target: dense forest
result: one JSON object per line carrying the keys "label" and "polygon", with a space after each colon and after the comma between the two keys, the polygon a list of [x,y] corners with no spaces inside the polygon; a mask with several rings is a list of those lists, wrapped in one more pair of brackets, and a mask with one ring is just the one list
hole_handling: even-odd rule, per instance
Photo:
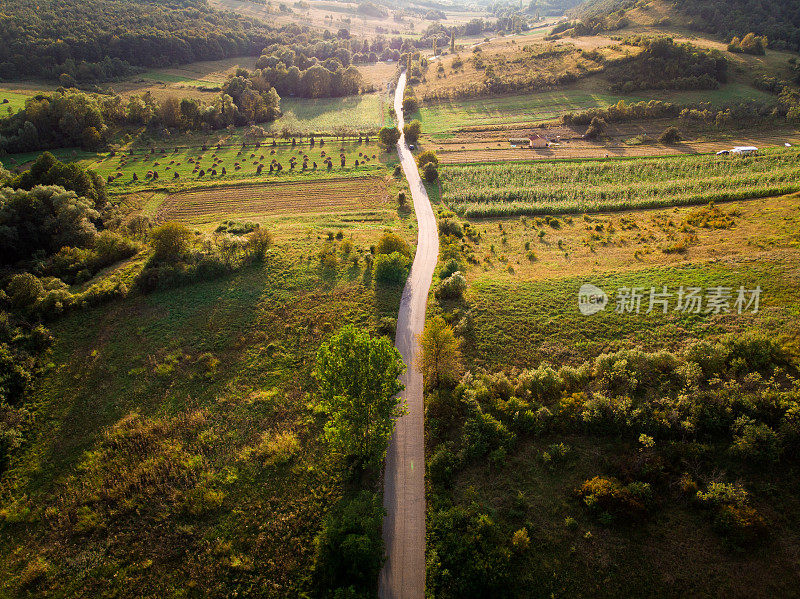
{"label": "dense forest", "polygon": [[800,50],[800,3],[794,0],[676,0],[677,7],[692,19],[691,27],[699,30],[720,35],[725,38],[742,37],[751,32],[768,37],[770,48]]}
{"label": "dense forest", "polygon": [[313,36],[294,27],[275,29],[227,12],[214,10],[201,0],[4,0],[0,17],[0,79],[12,79],[39,77],[54,79],[65,73],[82,82],[102,81],[130,74],[137,67],[157,67],[245,55],[255,55],[272,42],[305,42]]}
{"label": "dense forest", "polygon": [[[752,32],[760,36],[766,36],[772,49],[800,51],[800,4],[795,0],[672,0],[676,10],[689,20],[689,26],[693,29],[718,35],[728,41],[735,37],[741,38]],[[629,24],[624,12],[647,3],[636,0],[590,0],[575,10],[587,33],[617,29]]]}

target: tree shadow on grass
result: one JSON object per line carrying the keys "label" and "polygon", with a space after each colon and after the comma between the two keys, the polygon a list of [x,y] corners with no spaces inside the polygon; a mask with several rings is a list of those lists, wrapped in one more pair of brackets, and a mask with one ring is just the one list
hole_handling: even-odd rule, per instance
{"label": "tree shadow on grass", "polygon": [[376,310],[378,318],[389,316],[395,318],[397,317],[402,296],[404,284],[389,286],[376,285],[375,292]]}

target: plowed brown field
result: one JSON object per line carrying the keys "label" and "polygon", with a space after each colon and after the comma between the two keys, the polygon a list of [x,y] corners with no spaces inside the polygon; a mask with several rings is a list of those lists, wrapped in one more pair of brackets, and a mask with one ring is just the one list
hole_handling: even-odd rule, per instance
{"label": "plowed brown field", "polygon": [[159,220],[180,220],[189,221],[195,218],[211,215],[237,215],[252,214],[271,215],[275,214],[355,211],[374,208],[388,202],[388,189],[385,180],[375,177],[358,178],[308,182],[288,182],[284,184],[271,184],[203,189],[172,194],[165,199],[157,214]]}

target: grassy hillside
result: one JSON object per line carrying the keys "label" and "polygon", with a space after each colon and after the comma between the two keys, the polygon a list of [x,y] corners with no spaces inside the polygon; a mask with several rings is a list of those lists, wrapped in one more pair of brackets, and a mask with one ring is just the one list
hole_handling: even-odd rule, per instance
{"label": "grassy hillside", "polygon": [[[364,488],[379,494],[377,482],[354,480],[323,438],[324,415],[318,410],[312,373],[319,344],[344,324],[354,324],[374,334],[391,334],[402,288],[373,285],[370,250],[388,228],[413,242],[413,222],[389,197],[398,190],[383,180],[352,209],[339,209],[321,189],[301,204],[291,194],[278,199],[294,203],[288,210],[269,207],[247,214],[275,237],[265,259],[143,295],[134,283],[149,255],[148,250],[102,272],[82,286],[125,275],[125,291],[99,305],[79,307],[48,324],[56,343],[23,407],[22,440],[0,482],[0,597],[173,597],[250,595],[285,597],[311,593],[316,538],[332,505]],[[169,216],[190,225],[196,233],[195,252],[217,242],[208,234],[256,224],[236,222],[237,205],[209,214],[183,210],[179,199]],[[157,210],[165,195],[133,194],[120,201],[120,211],[128,216]]]}
{"label": "grassy hillside", "polygon": [[222,594],[256,588],[275,598],[294,594],[307,585],[314,537],[326,508],[344,491],[342,475],[321,445],[320,426],[307,396],[314,353],[321,339],[335,327],[349,321],[372,329],[380,316],[394,313],[395,301],[380,300],[351,273],[341,279],[321,281],[313,265],[298,268],[280,251],[264,265],[221,280],[124,301],[116,305],[70,316],[52,328],[57,340],[50,372],[40,384],[33,404],[38,423],[30,446],[3,482],[2,595],[13,596],[26,587],[39,596],[163,596],[193,588]]}

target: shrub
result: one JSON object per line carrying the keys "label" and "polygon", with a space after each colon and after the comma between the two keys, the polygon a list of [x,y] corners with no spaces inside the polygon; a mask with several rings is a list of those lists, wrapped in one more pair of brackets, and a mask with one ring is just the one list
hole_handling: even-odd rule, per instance
{"label": "shrub", "polygon": [[700,491],[697,492],[697,499],[703,504],[715,507],[720,507],[726,505],[743,505],[747,504],[749,497],[748,493],[745,488],[737,483],[723,483],[713,482],[708,485],[706,492]]}
{"label": "shrub", "polygon": [[481,513],[474,513],[460,506],[430,512],[428,528],[428,568],[426,582],[426,592],[429,588],[431,596],[443,599],[502,598],[513,596],[515,578],[511,572],[513,562],[507,533],[488,515]]}
{"label": "shrub", "polygon": [[389,150],[397,143],[400,138],[400,130],[396,127],[384,127],[379,130],[378,137],[380,143],[385,149]]}
{"label": "shrub", "polygon": [[139,244],[113,231],[108,230],[104,230],[95,237],[94,245],[94,249],[97,255],[98,266],[102,267],[110,265],[132,256],[138,252],[141,248]]}
{"label": "shrub", "polygon": [[152,230],[150,235],[155,259],[159,261],[170,262],[175,262],[184,257],[188,250],[192,235],[191,231],[185,226],[179,223],[173,222],[168,222]]}
{"label": "shrub", "polygon": [[397,252],[408,258],[412,257],[412,251],[410,246],[407,241],[395,233],[387,231],[383,234],[378,243],[376,249],[376,254],[390,254]]}
{"label": "shrub", "polygon": [[263,260],[267,251],[273,244],[273,238],[270,232],[262,228],[258,228],[248,236],[249,247],[252,255],[259,260]]}
{"label": "shrub", "polygon": [[438,170],[435,164],[431,162],[426,163],[422,169],[422,175],[425,181],[429,183],[435,182],[438,178]]}
{"label": "shrub", "polygon": [[35,275],[28,273],[22,273],[12,276],[6,287],[6,292],[10,300],[11,304],[15,309],[24,310],[31,309],[38,299],[43,296],[45,292],[43,284]]}
{"label": "shrub", "polygon": [[601,136],[606,130],[608,125],[605,120],[599,117],[593,117],[589,126],[584,135],[585,139],[595,139]]}
{"label": "shrub", "polygon": [[221,277],[230,272],[230,268],[221,257],[215,254],[208,254],[200,257],[197,262],[194,271],[198,280],[212,280]]}
{"label": "shrub", "polygon": [[728,365],[736,371],[756,371],[767,374],[774,366],[785,364],[784,352],[774,337],[769,337],[759,333],[750,332],[740,335],[732,335],[726,338],[723,342],[729,350]]}
{"label": "shrub", "polygon": [[334,246],[330,244],[326,244],[320,251],[319,256],[320,264],[324,270],[335,271],[338,267],[338,257]]}
{"label": "shrub", "polygon": [[639,520],[645,515],[645,508],[644,503],[616,479],[597,476],[583,483],[577,492],[578,496],[592,513],[604,520]]}
{"label": "shrub", "polygon": [[508,430],[506,426],[489,413],[478,412],[466,420],[463,430],[463,440],[464,454],[467,459],[477,459],[499,449],[510,449],[516,441],[515,435]]}
{"label": "shrub", "polygon": [[684,359],[688,362],[692,362],[699,365],[705,377],[708,378],[718,375],[724,370],[730,353],[730,349],[721,344],[712,344],[706,341],[698,341],[686,349],[684,353]]}
{"label": "shrub", "polygon": [[453,300],[457,300],[462,299],[467,288],[467,282],[462,273],[457,271],[450,276],[441,283],[436,291],[436,296],[442,299]]}
{"label": "shrub", "polygon": [[556,402],[561,396],[561,391],[564,386],[564,382],[561,376],[547,363],[542,363],[536,368],[523,371],[518,378],[517,394],[525,398],[531,398],[543,403],[552,404]]}
{"label": "shrub", "polygon": [[403,131],[406,141],[410,143],[416,143],[418,140],[421,133],[422,123],[418,120],[413,120],[404,126]]}
{"label": "shrub", "polygon": [[438,157],[434,151],[430,150],[426,150],[417,156],[417,164],[420,169],[424,168],[425,164],[432,163],[438,167],[439,161]]}
{"label": "shrub", "polygon": [[744,53],[754,55],[765,55],[768,44],[768,40],[766,36],[758,36],[751,32],[741,39],[734,37],[728,46],[728,51],[734,53]]}
{"label": "shrub", "polygon": [[397,319],[392,317],[387,316],[381,318],[378,324],[378,330],[379,334],[391,337],[392,338],[395,336],[397,323]]}
{"label": "shrub", "polygon": [[396,251],[389,254],[379,253],[374,260],[374,277],[376,284],[383,285],[399,285],[404,283],[408,275],[410,264],[409,258]]}
{"label": "shrub", "polygon": [[461,263],[454,259],[449,260],[443,265],[439,274],[441,280],[445,280],[456,272],[462,269]]}
{"label": "shrub", "polygon": [[697,491],[697,498],[703,504],[716,509],[713,524],[715,530],[733,544],[739,546],[752,545],[766,537],[767,528],[763,518],[749,504],[749,494],[740,484],[720,483],[712,482],[705,492]]}
{"label": "shrub", "polygon": [[354,498],[340,500],[329,512],[325,518],[322,529],[314,542],[314,555],[313,578],[320,595],[327,596],[334,594],[337,590],[350,588],[365,596],[376,596],[379,573],[384,561],[384,547],[381,534],[384,512],[379,495],[367,491],[363,491]]}
{"label": "shrub", "polygon": [[227,220],[222,223],[217,227],[216,232],[221,233],[225,232],[236,235],[241,235],[253,232],[259,228],[259,224],[255,222],[249,221]]}
{"label": "shrub", "polygon": [[462,225],[457,221],[449,218],[445,218],[439,221],[438,226],[439,234],[443,236],[453,236],[463,240],[464,232]]}
{"label": "shrub", "polygon": [[714,529],[732,544],[741,547],[756,545],[764,540],[768,531],[765,521],[755,509],[750,506],[725,505],[718,512],[714,519],[713,524]]}
{"label": "shrub", "polygon": [[733,425],[734,439],[731,450],[734,454],[751,461],[765,463],[773,463],[778,461],[781,451],[778,434],[774,430],[764,423],[755,421],[745,416],[740,416]]}
{"label": "shrub", "polygon": [[419,104],[417,100],[414,96],[410,95],[406,95],[402,102],[402,108],[404,115],[408,115],[416,112],[419,108]]}
{"label": "shrub", "polygon": [[525,552],[529,549],[530,543],[530,538],[527,529],[523,527],[524,528],[519,529],[513,534],[511,543],[515,550],[519,553]]}
{"label": "shrub", "polygon": [[447,487],[451,484],[453,477],[459,466],[459,461],[457,456],[445,443],[438,446],[431,456],[428,462],[428,471],[432,484],[438,486]]}

